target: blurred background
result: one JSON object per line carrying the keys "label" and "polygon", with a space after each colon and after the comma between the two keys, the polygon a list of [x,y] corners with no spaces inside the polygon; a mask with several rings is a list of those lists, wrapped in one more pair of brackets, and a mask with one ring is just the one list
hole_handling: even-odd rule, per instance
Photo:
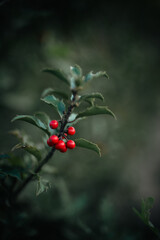
{"label": "blurred background", "polygon": [[42,132],[26,123],[22,122],[11,123],[11,119],[17,114],[32,114],[37,111],[46,111],[54,119],[58,117],[50,106],[46,106],[40,99],[43,89],[49,87],[64,89],[65,85],[51,76],[41,72],[44,67],[59,67],[68,72],[71,65],[77,64],[81,66],[85,74],[91,71],[106,70],[110,77],[109,81],[104,78],[93,81],[85,91],[89,93],[97,91],[102,93],[105,98],[105,104],[117,115],[117,122],[110,116],[101,116],[91,117],[76,125],[77,137],[83,137],[98,144],[102,150],[102,158],[88,150],[79,149],[65,154],[56,153],[54,158],[48,163],[56,170],[51,174],[42,173],[52,184],[52,188],[36,198],[35,191],[36,185],[33,183],[28,186],[21,196],[21,210],[19,217],[23,226],[19,236],[24,239],[55,239],[99,239],[117,239],[121,240],[156,239],[152,232],[143,224],[133,212],[132,206],[139,208],[141,199],[151,196],[155,198],[155,202],[151,217],[152,222],[159,228],[160,200],[159,192],[160,180],[160,86],[160,54],[160,34],[159,30],[160,16],[160,0],[122,3],[113,1],[70,0],[66,1],[49,1],[5,0],[0,2],[0,23],[1,27],[0,44],[0,153],[7,153],[17,141],[14,137],[9,135],[8,131],[16,128],[23,129],[36,144],[41,142]]}

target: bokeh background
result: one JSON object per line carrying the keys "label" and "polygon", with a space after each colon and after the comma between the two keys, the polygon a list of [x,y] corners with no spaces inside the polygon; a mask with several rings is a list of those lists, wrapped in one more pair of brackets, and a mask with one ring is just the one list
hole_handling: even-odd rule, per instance
{"label": "bokeh background", "polygon": [[113,110],[117,117],[117,122],[110,116],[101,116],[91,117],[76,126],[77,136],[82,137],[97,143],[102,148],[102,157],[100,158],[93,152],[80,149],[64,154],[56,153],[54,158],[48,163],[56,170],[51,174],[42,173],[52,184],[52,188],[36,198],[34,183],[30,184],[22,194],[20,200],[22,206],[21,217],[23,225],[19,234],[23,239],[48,239],[99,239],[117,239],[121,240],[156,239],[152,232],[143,224],[133,212],[132,206],[139,208],[141,199],[151,196],[155,198],[155,202],[151,217],[153,223],[159,228],[160,202],[159,190],[160,184],[160,101],[159,91],[160,87],[159,46],[160,36],[159,28],[160,18],[160,0],[132,2],[98,1],[85,0],[51,1],[4,0],[0,2],[0,126],[0,153],[7,153],[18,141],[7,132],[15,128],[23,129],[35,143],[40,143],[42,135],[41,131],[23,122],[11,123],[11,119],[17,114],[32,114],[36,111],[45,111],[54,119],[57,115],[50,106],[46,106],[40,99],[43,89],[49,87],[64,89],[65,85],[40,70],[46,67],[59,67],[68,72],[70,66],[76,64],[80,65],[84,72],[106,70],[110,77],[109,81],[103,78],[93,81],[85,91],[89,93],[99,91],[104,95],[106,104]]}

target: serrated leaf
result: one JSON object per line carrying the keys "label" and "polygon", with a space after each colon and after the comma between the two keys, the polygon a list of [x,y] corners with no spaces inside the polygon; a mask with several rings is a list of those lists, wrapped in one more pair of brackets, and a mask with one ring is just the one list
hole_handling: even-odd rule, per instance
{"label": "serrated leaf", "polygon": [[77,119],[82,117],[86,117],[94,115],[105,114],[107,114],[113,116],[116,120],[116,117],[114,113],[107,107],[103,106],[92,106],[88,108],[82,112],[78,113],[78,115],[76,117]]}
{"label": "serrated leaf", "polygon": [[42,93],[42,98],[43,98],[48,95],[55,94],[56,94],[64,99],[68,100],[69,99],[68,95],[64,92],[57,90],[56,90],[52,88],[49,88],[45,89]]}
{"label": "serrated leaf", "polygon": [[72,113],[69,118],[68,120],[67,127],[71,126],[76,124],[82,120],[83,120],[86,118],[84,117],[76,119],[77,114],[76,113]]}
{"label": "serrated leaf", "polygon": [[80,66],[76,65],[73,67],[71,65],[70,69],[71,75],[72,76],[70,80],[71,89],[77,88],[81,87],[83,83],[82,80],[82,68],[81,70]]}
{"label": "serrated leaf", "polygon": [[103,77],[103,76],[107,78],[109,78],[106,72],[104,71],[100,71],[94,74],[92,70],[91,72],[90,72],[85,76],[83,78],[84,82],[87,82],[95,78]]}
{"label": "serrated leaf", "polygon": [[95,99],[96,98],[101,100],[104,101],[104,98],[102,94],[97,92],[97,93],[88,94],[84,95],[81,96],[78,101],[79,103],[83,101],[85,101],[89,99],[90,100],[91,99]]}
{"label": "serrated leaf", "polygon": [[150,197],[144,200],[142,200],[141,207],[141,214],[143,218],[146,222],[148,222],[150,217],[150,211],[153,206],[154,202],[154,199]]}
{"label": "serrated leaf", "polygon": [[27,145],[23,145],[22,148],[23,149],[34,156],[35,158],[36,156],[37,160],[41,160],[41,154],[39,150],[35,147]]}
{"label": "serrated leaf", "polygon": [[47,129],[43,122],[39,119],[34,116],[28,115],[19,115],[15,117],[11,120],[12,122],[18,120],[24,121],[29,123],[39,128],[49,135],[50,135],[50,134]]}
{"label": "serrated leaf", "polygon": [[43,69],[42,71],[53,75],[57,77],[59,79],[65,83],[70,86],[70,83],[66,75],[62,70],[58,69]]}
{"label": "serrated leaf", "polygon": [[58,112],[60,116],[62,116],[65,110],[65,105],[62,100],[60,100],[53,95],[49,95],[41,99],[43,101],[54,106]]}
{"label": "serrated leaf", "polygon": [[48,131],[50,132],[50,129],[49,124],[51,120],[49,116],[44,112],[36,112],[34,115],[36,118],[41,120],[45,126]]}
{"label": "serrated leaf", "polygon": [[85,103],[86,101],[90,106],[94,106],[95,98],[91,99],[85,99]]}
{"label": "serrated leaf", "polygon": [[39,160],[41,160],[41,154],[39,150],[35,147],[29,145],[25,145],[21,143],[19,143],[15,145],[12,149],[12,151],[19,149],[22,149],[26,151],[31,154]]}
{"label": "serrated leaf", "polygon": [[75,79],[83,77],[82,76],[82,70],[80,66],[76,65],[75,64],[73,68],[71,65],[70,69],[71,73]]}
{"label": "serrated leaf", "polygon": [[36,196],[38,196],[39,195],[45,191],[47,191],[50,187],[51,189],[51,185],[49,181],[44,179],[39,178],[38,182],[37,183]]}
{"label": "serrated leaf", "polygon": [[18,149],[22,148],[23,144],[21,143],[17,143],[19,144],[14,145],[11,150],[12,152]]}
{"label": "serrated leaf", "polygon": [[96,152],[96,154],[97,152],[99,156],[101,156],[100,147],[99,149],[98,145],[87,140],[82,138],[78,139],[73,140],[75,141],[77,147],[80,147],[92,150]]}
{"label": "serrated leaf", "polygon": [[160,233],[158,229],[154,226],[150,220],[150,211],[153,206],[154,200],[152,197],[150,197],[144,200],[142,200],[141,205],[141,211],[139,211],[135,208],[132,208],[135,213],[144,223],[145,224],[158,236],[159,239],[160,237]]}
{"label": "serrated leaf", "polygon": [[3,173],[4,176],[8,176],[16,178],[20,181],[21,181],[21,173],[20,169],[7,166],[8,167],[5,167],[1,169],[0,170],[1,176]]}

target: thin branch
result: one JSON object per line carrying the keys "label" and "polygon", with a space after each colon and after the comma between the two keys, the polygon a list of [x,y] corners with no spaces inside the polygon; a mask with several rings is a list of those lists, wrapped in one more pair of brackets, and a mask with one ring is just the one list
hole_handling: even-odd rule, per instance
{"label": "thin branch", "polygon": [[[47,155],[40,163],[37,167],[34,172],[36,175],[39,171],[40,173],[40,171],[44,164],[45,165],[53,155],[55,151],[55,148],[52,148],[52,149]],[[15,191],[13,196],[16,197],[17,197],[29,182],[33,179],[34,175],[35,174],[30,174],[24,181],[20,187]]]}
{"label": "thin branch", "polygon": [[[39,164],[36,169],[35,168],[34,174],[30,174],[24,181],[17,190],[13,193],[12,197],[14,197],[14,199],[20,194],[27,185],[34,177],[35,174],[39,173],[41,169],[50,159],[53,155],[56,149],[53,147],[49,153],[47,155]],[[76,105],[75,104],[76,97],[77,91],[72,90],[73,98],[71,102],[71,103],[68,108],[67,113],[64,114],[62,120],[60,121],[61,123],[61,125],[58,137],[60,137],[64,135],[64,130],[68,121],[69,118],[72,112]]]}

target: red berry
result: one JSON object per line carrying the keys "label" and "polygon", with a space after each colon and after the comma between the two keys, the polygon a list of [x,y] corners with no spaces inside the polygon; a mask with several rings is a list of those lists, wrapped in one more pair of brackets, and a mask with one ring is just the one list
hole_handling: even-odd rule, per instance
{"label": "red berry", "polygon": [[55,146],[56,149],[59,150],[60,150],[66,147],[65,142],[63,140],[59,140],[57,144]]}
{"label": "red berry", "polygon": [[57,120],[53,120],[50,122],[50,126],[52,129],[56,129],[58,126],[59,125]]}
{"label": "red berry", "polygon": [[60,150],[60,152],[64,152],[63,153],[67,151],[67,147],[66,146]]}
{"label": "red berry", "polygon": [[54,144],[51,140],[50,137],[47,141],[48,146],[52,147]]}
{"label": "red berry", "polygon": [[71,127],[68,128],[68,134],[70,135],[74,135],[76,131],[75,132],[75,128],[71,126]]}
{"label": "red berry", "polygon": [[72,149],[75,148],[76,145],[74,141],[73,140],[69,140],[69,142],[68,140],[66,145],[68,146],[66,147]]}
{"label": "red berry", "polygon": [[50,141],[52,141],[53,145],[58,143],[59,139],[58,136],[54,135],[53,134],[50,138]]}

